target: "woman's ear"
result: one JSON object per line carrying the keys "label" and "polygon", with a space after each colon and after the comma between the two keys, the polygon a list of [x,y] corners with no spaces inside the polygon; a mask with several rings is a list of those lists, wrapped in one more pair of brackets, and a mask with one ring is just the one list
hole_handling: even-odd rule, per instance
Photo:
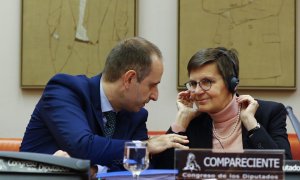
{"label": "woman's ear", "polygon": [[136,79],[137,74],[136,71],[132,70],[128,70],[123,76],[123,83],[126,88],[128,88],[131,83],[132,83],[134,79]]}

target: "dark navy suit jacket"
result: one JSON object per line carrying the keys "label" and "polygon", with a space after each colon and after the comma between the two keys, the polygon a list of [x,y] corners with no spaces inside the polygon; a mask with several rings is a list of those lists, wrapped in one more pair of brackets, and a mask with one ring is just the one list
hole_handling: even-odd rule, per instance
{"label": "dark navy suit jacket", "polygon": [[117,123],[114,135],[112,139],[103,137],[103,123],[100,99],[100,75],[90,78],[83,75],[74,76],[63,74],[58,74],[51,79],[46,86],[42,96],[34,110],[24,135],[20,150],[27,152],[34,152],[52,154],[58,150],[63,150],[69,153],[73,157],[91,160],[91,164],[98,164],[107,166],[114,170],[119,170],[118,168],[122,167],[122,161],[124,149],[124,142],[130,140],[143,140],[148,139],[146,124],[148,113],[143,107],[139,112],[130,112],[122,110],[117,115]]}

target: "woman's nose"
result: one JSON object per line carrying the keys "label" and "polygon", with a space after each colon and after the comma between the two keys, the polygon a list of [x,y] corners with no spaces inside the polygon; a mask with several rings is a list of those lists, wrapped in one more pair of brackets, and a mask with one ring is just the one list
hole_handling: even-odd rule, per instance
{"label": "woman's nose", "polygon": [[197,85],[195,90],[192,92],[197,93],[203,93],[205,91],[199,86],[201,85]]}

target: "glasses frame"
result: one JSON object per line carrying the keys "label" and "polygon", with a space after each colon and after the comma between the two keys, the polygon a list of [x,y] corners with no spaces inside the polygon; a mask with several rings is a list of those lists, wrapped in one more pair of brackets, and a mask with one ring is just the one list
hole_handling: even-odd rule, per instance
{"label": "glasses frame", "polygon": [[[189,90],[196,90],[197,87],[193,88],[192,87],[190,84],[192,82],[196,82],[199,87],[204,91],[206,91],[210,90],[212,85],[212,81],[207,79],[203,79],[199,81],[197,81],[191,80],[185,83],[184,82],[185,87]],[[202,85],[203,81],[207,81],[209,84],[210,85],[206,88],[205,89]]]}

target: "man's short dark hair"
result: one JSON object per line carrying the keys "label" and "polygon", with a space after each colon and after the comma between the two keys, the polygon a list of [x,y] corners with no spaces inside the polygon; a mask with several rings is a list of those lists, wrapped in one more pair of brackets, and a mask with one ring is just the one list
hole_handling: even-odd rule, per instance
{"label": "man's short dark hair", "polygon": [[129,70],[133,70],[137,72],[137,79],[139,83],[151,72],[152,56],[155,55],[160,59],[162,59],[162,55],[161,52],[157,46],[145,39],[140,37],[132,37],[134,38],[129,38],[122,41],[113,48],[110,52],[106,60],[105,66],[103,71],[103,75],[105,80],[110,82],[114,82],[120,78],[125,72]]}

